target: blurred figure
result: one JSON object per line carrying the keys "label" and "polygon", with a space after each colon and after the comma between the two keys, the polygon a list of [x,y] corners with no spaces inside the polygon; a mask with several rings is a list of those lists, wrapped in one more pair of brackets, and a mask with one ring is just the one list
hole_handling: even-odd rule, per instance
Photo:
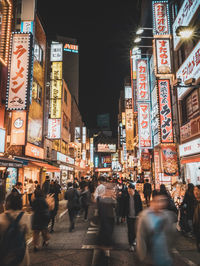
{"label": "blurred figure", "polygon": [[35,186],[32,179],[29,179],[27,186],[27,187],[28,200],[31,207],[32,204],[31,199],[33,192],[34,194]]}
{"label": "blurred figure", "polygon": [[75,218],[78,211],[80,210],[80,206],[79,195],[76,189],[74,188],[72,183],[70,181],[68,184],[68,189],[65,193],[64,199],[68,201],[67,205],[69,217],[70,223],[69,232],[73,232],[71,231],[74,230],[75,226]]}
{"label": "blurred figure", "polygon": [[190,237],[191,236],[193,232],[193,223],[194,209],[196,200],[194,194],[194,185],[191,183],[188,184],[188,189],[187,189],[183,200],[182,205],[184,209],[185,218],[187,225],[187,229],[186,227],[187,234],[188,232]]}
{"label": "blurred figure", "polygon": [[85,186],[87,182],[86,182],[84,177],[82,175],[81,180],[79,183],[80,190],[83,191]]}
{"label": "blurred figure", "polygon": [[143,265],[146,263],[150,263],[156,266],[172,266],[172,258],[170,252],[170,248],[172,248],[172,243],[171,241],[174,236],[175,228],[173,231],[174,215],[171,211],[165,210],[167,203],[167,199],[166,195],[159,191],[155,190],[152,194],[152,199],[150,207],[141,212],[139,216],[137,231],[137,253]]}
{"label": "blurred figure", "polygon": [[196,244],[198,252],[200,252],[200,185],[198,185],[194,187],[194,195],[196,199],[195,205],[194,212],[193,222],[194,234],[196,238]]}
{"label": "blurred figure", "polygon": [[5,191],[5,186],[4,185],[0,185],[0,213],[3,213],[4,211],[4,204],[6,192]]}
{"label": "blurred figure", "polygon": [[30,227],[29,216],[22,211],[22,199],[19,193],[14,192],[10,194],[6,199],[6,203],[5,205],[6,211],[0,215],[0,265],[4,266],[8,266],[29,265],[29,258],[28,249],[26,245],[26,235]]}
{"label": "blurred figure", "polygon": [[97,202],[97,205],[101,196],[102,197],[105,193],[105,190],[104,179],[102,176],[98,181],[98,185],[94,193],[94,198]]}
{"label": "blurred figure", "polygon": [[146,202],[147,206],[149,206],[151,195],[152,191],[152,187],[150,183],[149,184],[149,179],[145,179],[144,187],[143,188],[143,192]]}
{"label": "blurred figure", "polygon": [[39,245],[39,236],[40,232],[42,233],[43,241],[43,247],[48,245],[48,241],[50,238],[48,231],[48,225],[50,216],[49,211],[49,207],[47,203],[43,192],[40,188],[36,188],[35,193],[34,191],[35,197],[35,198],[32,203],[32,208],[33,212],[32,223],[33,236],[34,252],[38,251]]}
{"label": "blurred figure", "polygon": [[54,202],[55,202],[53,210],[50,211],[50,233],[53,233],[54,231],[55,218],[57,214],[59,206],[59,195],[61,192],[61,186],[57,183],[59,182],[55,181],[52,180],[50,185],[50,189],[49,193],[54,196]]}
{"label": "blurred figure", "polygon": [[14,193],[18,193],[16,194],[22,195],[22,183],[21,182],[17,182],[14,188],[13,188],[11,192]]}
{"label": "blurred figure", "polygon": [[167,190],[165,185],[163,184],[161,184],[160,187],[160,192],[165,195],[166,195],[168,201],[166,207],[166,209],[170,210],[168,211],[173,211],[177,216],[178,212],[178,211],[175,205],[174,201],[171,196],[169,191]]}
{"label": "blurred figure", "polygon": [[87,221],[88,215],[88,209],[90,204],[91,198],[91,194],[88,187],[88,186],[87,182],[84,186],[83,191],[82,191],[80,196],[81,200],[81,206],[84,212],[84,221]]}
{"label": "blurred figure", "polygon": [[50,179],[48,175],[47,174],[46,179],[42,186],[42,190],[44,194],[45,198],[47,195],[48,193],[49,195],[50,187]]}
{"label": "blurred figure", "polygon": [[142,210],[142,202],[139,194],[135,188],[134,184],[130,183],[128,187],[128,196],[125,202],[124,201],[124,206],[125,214],[127,218],[128,234],[128,238],[130,249],[130,251],[134,251],[134,247],[136,235],[136,218]]}
{"label": "blurred figure", "polygon": [[112,244],[112,239],[114,227],[115,218],[114,213],[115,213],[114,209],[116,206],[116,202],[113,189],[111,188],[106,187],[105,190],[104,195],[102,195],[99,199],[99,218],[100,222],[99,235],[99,241],[102,248],[105,252],[106,256],[109,256],[109,248]]}

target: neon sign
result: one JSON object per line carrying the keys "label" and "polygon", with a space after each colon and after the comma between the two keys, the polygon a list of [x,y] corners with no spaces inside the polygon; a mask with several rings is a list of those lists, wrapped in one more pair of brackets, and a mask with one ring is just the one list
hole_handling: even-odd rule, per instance
{"label": "neon sign", "polygon": [[70,44],[65,44],[64,47],[64,51],[75,53],[78,53],[78,45]]}

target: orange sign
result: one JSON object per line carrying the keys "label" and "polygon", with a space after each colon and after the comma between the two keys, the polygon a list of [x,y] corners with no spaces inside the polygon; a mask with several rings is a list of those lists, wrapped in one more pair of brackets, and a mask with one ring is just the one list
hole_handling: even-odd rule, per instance
{"label": "orange sign", "polygon": [[25,148],[25,155],[36,158],[40,159],[44,159],[44,149],[29,143],[28,142]]}
{"label": "orange sign", "polygon": [[11,135],[11,145],[25,145],[25,140],[26,122],[26,111],[13,111],[12,114]]}

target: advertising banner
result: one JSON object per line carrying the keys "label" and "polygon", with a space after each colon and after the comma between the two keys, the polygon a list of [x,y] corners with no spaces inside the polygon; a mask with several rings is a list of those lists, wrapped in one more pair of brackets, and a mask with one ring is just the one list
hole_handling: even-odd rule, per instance
{"label": "advertising banner", "polygon": [[26,111],[13,111],[12,114],[11,131],[11,145],[25,145],[25,141],[26,125]]}
{"label": "advertising banner", "polygon": [[173,145],[162,145],[162,163],[164,172],[164,176],[178,176],[178,163],[177,154],[176,145],[174,144],[175,145],[171,144]]}
{"label": "advertising banner", "polygon": [[90,138],[90,167],[94,167],[94,143],[93,138]]}
{"label": "advertising banner", "polygon": [[164,143],[172,143],[173,141],[173,137],[172,118],[171,102],[170,87],[170,80],[168,79],[159,79],[158,82],[159,99],[160,115],[161,142]]}
{"label": "advertising banner", "polygon": [[152,105],[151,116],[151,125],[152,129],[153,141],[154,146],[156,146],[160,143],[159,134],[159,118],[158,103],[157,90],[157,86],[155,86],[151,93],[151,101]]}
{"label": "advertising banner", "polygon": [[150,171],[151,167],[151,163],[150,154],[151,153],[142,151],[141,154],[141,165],[142,171]]}
{"label": "advertising banner", "polygon": [[136,64],[137,66],[137,101],[142,101],[142,102],[146,101],[150,101],[150,96],[149,79],[148,61],[148,59],[138,59]]}
{"label": "advertising banner", "polygon": [[132,99],[132,90],[131,86],[125,86],[125,99]]}
{"label": "advertising banner", "polygon": [[27,104],[28,90],[30,90],[30,80],[31,60],[32,62],[31,55],[31,47],[32,39],[31,34],[19,33],[13,33],[12,38],[11,58],[10,59],[9,69],[10,71],[8,80],[7,99],[6,106],[8,110],[21,110],[26,108]]}
{"label": "advertising banner", "polygon": [[81,128],[79,127],[75,127],[75,142],[78,143],[80,142],[81,138]]}
{"label": "advertising banner", "polygon": [[82,127],[82,143],[85,144],[86,144],[86,127]]}
{"label": "advertising banner", "polygon": [[5,129],[1,129],[0,127],[0,141],[1,139],[0,144],[0,153],[4,153],[5,151],[5,137],[6,133]]}
{"label": "advertising banner", "polygon": [[168,74],[172,73],[171,61],[170,46],[170,40],[168,39],[164,39],[164,38],[162,39],[157,39],[155,40],[156,48],[156,66],[157,74]]}
{"label": "advertising banner", "polygon": [[169,15],[168,0],[164,0],[160,1],[154,1],[152,2],[153,16],[153,35],[169,35],[170,33],[170,28]]}
{"label": "advertising banner", "polygon": [[150,113],[150,103],[138,103],[138,121],[139,139],[139,147],[142,148],[152,148],[152,136],[151,132]]}
{"label": "advertising banner", "polygon": [[185,143],[181,145],[179,145],[179,153],[181,157],[184,156],[192,155],[195,154],[200,153],[200,138],[193,140],[189,142]]}
{"label": "advertising banner", "polygon": [[159,156],[160,158],[159,153],[159,151],[154,150],[154,163],[155,179],[155,189],[159,189],[160,187],[160,180],[159,176],[160,172],[160,161]]}
{"label": "advertising banner", "polygon": [[116,144],[98,144],[98,152],[106,152],[104,153],[108,152],[108,153],[112,152],[116,152]]}
{"label": "advertising banner", "polygon": [[200,4],[199,0],[185,0],[182,5],[174,22],[172,27],[173,33],[174,48],[176,51],[179,47],[180,42],[181,44],[181,39],[180,37],[176,35],[176,31],[179,26],[188,26],[190,23],[200,5]]}
{"label": "advertising banner", "polygon": [[134,148],[133,133],[134,135],[133,129],[134,131],[133,118],[133,109],[126,109],[126,146],[127,150],[133,150]]}
{"label": "advertising banner", "polygon": [[48,122],[48,138],[53,139],[60,139],[61,135],[61,119],[49,119]]}
{"label": "advertising banner", "polygon": [[27,145],[25,147],[25,155],[36,158],[40,159],[44,159],[44,149],[29,143],[27,143]]}

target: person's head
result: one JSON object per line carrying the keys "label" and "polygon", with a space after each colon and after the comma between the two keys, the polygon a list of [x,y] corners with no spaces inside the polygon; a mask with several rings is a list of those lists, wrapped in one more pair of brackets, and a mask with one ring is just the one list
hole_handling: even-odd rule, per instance
{"label": "person's head", "polygon": [[68,188],[73,187],[73,186],[72,182],[68,182],[67,186]]}
{"label": "person's head", "polygon": [[48,175],[46,175],[46,180],[49,181],[50,179]]}
{"label": "person's head", "polygon": [[151,208],[156,212],[160,212],[161,211],[167,207],[168,199],[165,193],[163,192],[158,190],[154,190],[152,194]]}
{"label": "person's head", "polygon": [[135,185],[133,183],[129,183],[128,187],[128,191],[129,195],[132,195],[130,196],[134,195],[135,191]]}
{"label": "person's head", "polygon": [[190,193],[194,191],[194,184],[190,183],[188,183],[188,192],[190,192]]}
{"label": "person's head", "polygon": [[21,210],[23,205],[22,204],[22,199],[21,195],[17,194],[19,193],[14,192],[10,194],[9,194],[6,199],[6,203],[5,204],[6,210]]}
{"label": "person's head", "polygon": [[148,177],[146,180],[145,178],[145,182],[148,183],[149,181]]}
{"label": "person's head", "polygon": [[35,179],[34,184],[37,185],[38,183],[37,179],[36,181]]}
{"label": "person's head", "polygon": [[33,182],[33,180],[31,179],[29,179],[29,183],[32,184]]}
{"label": "person's head", "polygon": [[88,184],[85,184],[84,187],[84,191],[87,191],[88,189]]}
{"label": "person's head", "polygon": [[21,182],[17,182],[15,186],[16,186],[17,189],[21,190],[22,188],[22,183]]}
{"label": "person's head", "polygon": [[166,188],[164,184],[161,184],[160,187],[160,191],[162,192],[166,192]]}
{"label": "person's head", "polygon": [[82,175],[81,180],[82,181],[84,181],[84,177]]}
{"label": "person's head", "polygon": [[200,201],[200,185],[198,185],[194,187],[194,195],[197,201]]}
{"label": "person's head", "polygon": [[35,193],[35,198],[45,197],[44,196],[44,194],[40,187],[37,187],[34,193]]}

